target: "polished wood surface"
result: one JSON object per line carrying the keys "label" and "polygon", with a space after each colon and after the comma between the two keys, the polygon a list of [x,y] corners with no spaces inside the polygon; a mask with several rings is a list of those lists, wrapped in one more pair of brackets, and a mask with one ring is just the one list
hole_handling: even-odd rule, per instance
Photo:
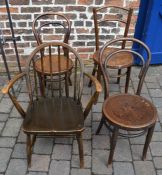
{"label": "polished wood surface", "polygon": [[80,104],[79,103],[78,105],[76,100],[75,102],[73,98],[60,97],[62,98],[57,97],[53,98],[41,99],[38,101],[34,101],[31,105],[30,104],[26,113],[26,116],[23,122],[23,131],[26,132],[39,133],[40,131],[46,133],[54,134],[58,132],[63,133],[71,132],[72,133],[79,132],[84,130],[84,117],[82,109]]}
{"label": "polished wood surface", "polygon": [[125,94],[117,94],[119,95],[114,95],[107,98],[104,103],[103,106],[103,113],[105,117],[110,123],[119,127],[120,128],[131,129],[140,129],[145,128],[152,125],[156,122],[157,116],[157,112],[155,106],[149,101],[143,97],[137,95]]}
{"label": "polished wood surface", "polygon": [[[99,56],[100,46],[100,37],[102,26],[103,25],[109,27],[109,24],[112,22],[116,22],[119,24],[117,25],[122,25],[124,29],[123,36],[123,37],[127,37],[128,35],[131,19],[133,13],[133,9],[131,8],[124,8],[117,6],[107,5],[109,6],[97,7],[99,8],[94,7],[93,10],[94,25],[95,33],[95,38],[96,50],[93,57],[94,63],[94,67],[92,73],[92,75],[95,75],[97,72],[97,78],[100,82],[102,74],[100,68]],[[120,81],[120,77],[126,75],[125,92],[127,93],[129,81],[128,77],[131,70],[131,68],[130,68],[133,64],[133,60],[131,54],[127,54],[120,56],[121,55],[116,55],[113,59],[108,62],[108,66],[112,69],[116,69],[118,70],[118,74],[116,76],[112,76],[117,78],[117,83],[121,82]],[[109,52],[113,51],[116,49],[111,47],[112,48],[107,48],[108,51],[105,51],[105,54],[109,54]],[[115,11],[119,13],[121,15],[116,15],[109,13],[108,14],[109,10]],[[124,42],[120,44],[120,49],[124,49],[126,45],[125,46],[125,42]],[[120,70],[124,68],[128,68],[127,69],[126,73],[123,74]],[[89,88],[91,85],[91,80],[89,83]]]}
{"label": "polished wood surface", "polygon": [[[42,44],[35,48],[29,57],[27,64],[26,71],[23,73],[18,75],[11,80],[6,87],[2,89],[3,94],[8,94],[16,108],[23,118],[22,128],[27,137],[26,143],[26,147],[27,157],[28,166],[31,166],[31,159],[33,147],[37,136],[49,136],[70,137],[74,137],[77,139],[78,145],[80,164],[80,168],[84,167],[83,141],[82,137],[82,133],[84,130],[84,121],[88,115],[92,107],[92,105],[97,103],[97,99],[102,89],[101,85],[96,78],[84,72],[84,66],[82,60],[77,52],[71,47],[68,44],[59,42],[51,42]],[[63,86],[62,83],[61,75],[65,68],[59,69],[61,68],[60,64],[54,64],[58,66],[57,71],[58,69],[58,81],[56,82],[53,76],[55,76],[52,72],[52,67],[50,61],[46,61],[44,66],[40,65],[46,68],[42,70],[41,83],[41,87],[38,81],[40,77],[38,74],[38,70],[36,70],[36,64],[38,60],[38,56],[41,56],[41,50],[47,50],[50,52],[48,54],[50,59],[57,53],[59,59],[61,57],[60,53],[60,48],[64,49],[73,56],[73,64],[69,62],[69,69],[72,73],[71,78],[73,78],[73,84],[69,89],[68,75],[65,74],[65,82]],[[11,94],[11,90],[17,82],[24,77],[25,77],[29,98],[30,99],[29,104],[27,110],[24,110],[20,103],[19,103],[15,94]],[[96,88],[89,100],[84,110],[83,111],[81,100],[83,89],[83,81],[85,77],[90,78]],[[53,53],[51,48],[54,47],[58,51]],[[47,82],[46,78],[47,73],[50,78]],[[53,87],[57,85],[58,89],[57,90]],[[43,54],[43,59],[45,58]],[[66,57],[62,57],[64,59]]]}
{"label": "polished wood surface", "polygon": [[[38,59],[35,63],[35,68],[37,72],[41,73],[43,72],[45,74],[49,75],[52,70],[53,75],[54,74],[62,73],[66,73],[66,72],[71,70],[73,66],[73,63],[71,59],[69,57],[69,59],[65,56],[64,55],[60,55],[60,58],[58,55],[54,55],[51,57],[51,61],[48,55],[44,55],[42,60],[40,59]],[[42,65],[44,70],[42,72]],[[60,61],[57,60],[61,59],[60,60]],[[43,64],[41,63],[42,61],[43,63]]]}
{"label": "polished wood surface", "polygon": [[[103,104],[102,114],[103,114],[98,127],[96,134],[99,134],[102,127],[105,124],[110,131],[112,132],[110,142],[110,152],[108,160],[108,165],[112,163],[118,136],[119,135],[123,137],[136,137],[142,134],[144,134],[147,130],[147,134],[143,151],[142,159],[144,160],[146,158],[146,154],[152,137],[157,118],[157,111],[154,105],[148,100],[144,97],[140,96],[145,77],[148,69],[151,58],[151,54],[150,50],[147,45],[146,45],[141,41],[137,39],[133,38],[119,38],[106,43],[103,47],[100,52],[100,67],[104,79],[105,95],[105,100]],[[136,75],[137,89],[134,89],[135,94],[129,94],[125,93],[117,94],[109,97],[109,71],[106,69],[110,69],[107,65],[111,57],[122,54],[132,54],[132,58],[137,58],[140,60],[141,66],[139,70],[139,75]],[[127,43],[128,42],[133,44],[137,44],[145,50],[145,59],[141,54],[136,51],[129,49],[121,49],[114,51],[110,54],[105,57],[105,51],[112,45],[117,44],[123,42]],[[119,131],[121,130],[132,131],[127,134]],[[127,80],[130,78],[130,70],[128,73]]]}
{"label": "polished wood surface", "polygon": [[[108,62],[108,67],[113,69],[116,68],[116,69],[121,68],[127,68],[133,65],[134,59],[133,60],[133,55],[130,53],[126,52],[122,52],[122,53],[115,54],[115,55],[111,57],[111,58]],[[105,57],[113,52],[119,50],[116,48],[107,48],[104,52],[104,57]],[[99,64],[99,51],[97,51],[96,53],[95,51],[93,58],[96,63]]]}

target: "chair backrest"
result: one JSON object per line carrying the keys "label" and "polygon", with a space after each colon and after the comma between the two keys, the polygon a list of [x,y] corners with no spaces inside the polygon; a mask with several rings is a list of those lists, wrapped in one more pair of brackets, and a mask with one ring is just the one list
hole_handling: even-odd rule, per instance
{"label": "chair backrest", "polygon": [[34,35],[38,45],[42,44],[45,40],[46,42],[48,41],[52,42],[58,40],[65,43],[68,43],[69,37],[70,37],[71,27],[70,21],[62,14],[58,13],[50,12],[39,15],[33,22],[32,27],[32,28]]}
{"label": "chair backrest", "polygon": [[[118,30],[120,27],[117,25],[120,25],[124,27],[124,30],[123,37],[127,37],[128,34],[131,21],[132,14],[134,9],[130,8],[129,9],[116,6],[103,6],[105,7],[93,8],[94,25],[95,29],[95,37],[96,47],[96,51],[99,50],[100,42],[100,30],[102,25],[102,35],[104,32],[104,30],[116,28],[116,30],[118,26]],[[125,42],[123,42],[122,47],[123,49],[125,46]],[[114,27],[112,23],[112,22],[116,23]],[[110,30],[109,32],[111,33]]]}
{"label": "chair backrest", "polygon": [[[28,60],[27,66],[26,69],[27,79],[27,83],[30,99],[32,101],[35,99],[50,97],[50,98],[56,96],[60,97],[64,96],[68,98],[69,97],[73,97],[73,99],[78,101],[79,103],[82,94],[83,82],[83,74],[84,68],[83,63],[78,54],[74,49],[67,44],[66,43],[58,42],[48,42],[50,43],[45,43],[38,46],[37,47],[31,54]],[[68,53],[67,57],[64,57],[64,49],[68,50],[69,55]],[[69,76],[73,84],[70,87],[69,83]],[[43,60],[46,56],[50,59],[45,61]],[[65,59],[62,63],[61,59],[63,58]],[[53,67],[52,63],[55,63],[55,67]],[[55,71],[55,74],[53,74],[53,71]],[[40,64],[38,67],[36,65]],[[42,55],[42,51],[43,49],[43,53]]]}
{"label": "chair backrest", "polygon": [[[135,89],[135,94],[140,95],[145,76],[147,72],[151,58],[151,54],[150,50],[146,44],[139,40],[134,38],[130,38],[126,37],[128,38],[121,38],[112,40],[106,43],[105,44],[102,48],[100,52],[100,56],[99,56],[102,73],[104,78],[105,88],[105,97],[109,96],[109,69],[107,65],[109,60],[115,58],[116,55],[117,57],[117,54],[120,54],[120,58],[122,59],[122,55],[124,52],[124,55],[128,53],[131,54],[134,59],[134,60],[138,60],[140,63],[140,70],[138,75],[137,78],[139,78],[139,79],[136,91]],[[115,44],[119,45],[120,44],[122,45],[123,42],[130,46],[127,49],[126,47],[123,49],[121,48],[115,51],[113,51],[107,55],[105,55],[105,50]],[[131,45],[136,44],[134,43],[138,44],[140,49],[144,49],[143,50],[142,54],[135,50],[132,50]]]}

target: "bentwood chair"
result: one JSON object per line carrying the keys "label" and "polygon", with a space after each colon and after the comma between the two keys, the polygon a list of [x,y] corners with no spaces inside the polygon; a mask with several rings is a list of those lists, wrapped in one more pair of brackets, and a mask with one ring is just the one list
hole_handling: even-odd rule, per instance
{"label": "bentwood chair", "polygon": [[[105,40],[110,39],[112,35],[113,37],[113,32],[116,33],[120,33],[120,36],[123,32],[119,31],[119,26],[122,27],[122,28],[124,32],[123,37],[127,37],[128,35],[133,9],[129,8],[129,9],[116,6],[113,6],[109,5],[111,6],[106,6],[97,8],[93,8],[93,11],[95,35],[96,50],[93,56],[94,66],[92,73],[92,75],[95,75],[97,71],[97,78],[100,82],[101,80],[101,71],[99,65],[99,55],[100,47],[104,42],[105,44]],[[127,53],[124,55],[122,55],[122,60],[120,55],[119,55],[112,60],[108,61],[108,66],[112,69],[118,70],[118,75],[112,75],[112,77],[116,77],[117,79],[117,83],[121,82],[120,81],[120,77],[126,75],[126,79],[125,92],[127,92],[128,88],[129,79],[128,78],[128,74],[130,70],[130,68],[133,64],[133,60],[132,55],[131,53]],[[105,50],[105,54],[110,53],[115,50],[117,50],[117,48],[113,46],[112,47]],[[124,49],[125,47],[125,42],[121,43],[121,48]],[[124,69],[125,71],[123,74],[120,69]],[[89,88],[91,85],[91,80],[89,83]]]}
{"label": "bentwood chair", "polygon": [[[62,41],[60,42],[68,43],[69,37],[70,37],[71,27],[70,21],[62,14],[60,13],[49,12],[39,15],[33,22],[32,29],[36,40],[38,45],[39,45],[45,42]],[[69,61],[69,67],[67,70],[66,67],[66,58],[68,54],[66,50],[64,50],[64,54],[60,57],[60,61],[62,65],[61,69],[66,73],[67,72],[69,72],[69,68],[71,68],[72,64],[72,60],[70,58]],[[57,55],[53,55],[52,58],[52,72],[54,75],[58,75],[58,66]],[[46,76],[46,77],[50,75],[49,58],[49,56],[47,55],[43,57],[46,70],[44,73]],[[41,63],[39,59],[35,64],[39,77],[40,81],[42,81],[42,78]],[[70,74],[69,75],[69,82],[71,86]],[[43,55],[43,50],[42,53]],[[64,80],[65,76],[63,79]]]}
{"label": "bentwood chair", "polygon": [[[107,126],[110,130],[112,134],[110,144],[110,152],[108,161],[108,165],[112,163],[114,152],[118,135],[126,137],[136,137],[144,134],[147,130],[147,134],[142,157],[143,161],[145,159],[148,148],[154,129],[155,124],[157,119],[157,112],[155,106],[148,100],[140,95],[141,93],[142,87],[149,65],[151,58],[151,54],[149,48],[141,41],[137,39],[131,38],[119,38],[121,39],[116,39],[106,43],[103,47],[100,53],[100,60],[101,70],[104,78],[105,88],[105,100],[103,104],[102,112],[103,114],[98,128],[96,134],[100,134],[99,133],[103,125]],[[126,54],[126,53],[130,53],[134,55],[134,59],[135,59],[139,62],[141,66],[139,71],[139,75],[134,77],[137,84],[133,86],[134,87],[135,94],[123,93],[118,94],[109,96],[109,68],[107,65],[108,61],[119,55]],[[122,43],[121,42],[134,43],[138,44],[140,49],[143,47],[145,51],[143,52],[144,56],[136,51],[129,49],[121,49],[113,52],[105,57],[104,52],[107,48],[113,44]],[[122,130],[128,131],[128,134],[123,134]],[[138,89],[135,89],[136,85]],[[129,76],[130,78],[130,73]]]}
{"label": "bentwood chair", "polygon": [[[8,94],[16,108],[23,118],[22,128],[24,132],[27,136],[27,140],[26,144],[27,148],[27,157],[28,165],[31,166],[31,158],[32,150],[37,136],[46,136],[69,137],[76,137],[78,142],[80,161],[80,167],[84,168],[83,149],[82,133],[84,130],[84,121],[88,114],[91,109],[92,105],[96,103],[98,96],[101,91],[101,86],[95,77],[84,73],[84,68],[83,63],[78,54],[75,50],[65,43],[55,42],[40,44],[31,54],[28,60],[27,66],[25,72],[18,75],[9,82],[9,84],[1,91],[5,94]],[[61,65],[60,61],[58,67],[59,73],[58,77],[59,83],[59,92],[54,90],[55,83],[51,64],[49,65],[50,69],[50,80],[46,82],[46,87],[45,84],[45,76],[44,71],[46,71],[46,67],[42,63],[42,72],[43,76],[42,87],[43,87],[40,91],[35,63],[36,63],[38,59],[43,60],[42,57],[48,55],[50,60],[53,54],[56,54],[55,51],[58,50],[58,59],[60,59],[64,49],[66,49],[73,58],[73,62],[72,73],[71,77],[73,81],[73,85],[69,88],[69,82],[66,77],[65,89],[63,88],[64,84],[61,81],[61,76],[62,72]],[[12,88],[22,77],[25,77],[30,101],[26,113],[18,101],[15,95],[12,94]],[[95,86],[96,90],[90,99],[87,105],[83,111],[81,100],[83,88],[83,80],[85,75],[92,80]],[[67,58],[66,63],[67,68],[70,62]],[[46,51],[44,56],[41,53],[42,49]]]}

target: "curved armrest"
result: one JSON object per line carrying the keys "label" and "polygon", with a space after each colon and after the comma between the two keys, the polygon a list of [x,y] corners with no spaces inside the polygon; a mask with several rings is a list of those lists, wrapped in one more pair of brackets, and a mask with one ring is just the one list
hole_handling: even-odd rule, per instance
{"label": "curved armrest", "polygon": [[83,74],[88,77],[92,82],[93,83],[94,83],[96,91],[94,92],[89,101],[84,111],[84,118],[85,120],[88,115],[92,107],[92,105],[97,103],[98,97],[100,92],[102,92],[102,87],[99,81],[93,76],[86,73]]}
{"label": "curved armrest", "polygon": [[2,93],[4,94],[8,94],[13,103],[20,114],[23,118],[24,118],[26,114],[22,107],[21,106],[18,102],[15,96],[10,93],[10,89],[13,88],[14,83],[16,82],[21,78],[27,74],[23,73],[25,72],[21,73],[17,75],[11,80],[9,82],[7,86],[2,89]]}

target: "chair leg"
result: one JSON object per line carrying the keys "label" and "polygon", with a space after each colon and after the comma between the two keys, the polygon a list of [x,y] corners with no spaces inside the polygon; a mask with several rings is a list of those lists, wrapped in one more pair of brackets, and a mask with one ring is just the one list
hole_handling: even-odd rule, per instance
{"label": "chair leg", "polygon": [[110,152],[108,160],[108,165],[112,164],[113,157],[116,145],[118,134],[118,130],[120,130],[116,127],[114,127],[114,129],[111,139]]}
{"label": "chair leg", "polygon": [[[121,83],[120,82],[120,77],[117,78],[117,84]],[[118,76],[121,74],[121,69],[118,69]]]}
{"label": "chair leg", "polygon": [[80,164],[80,168],[84,168],[84,159],[83,150],[83,146],[82,133],[78,133],[80,134],[77,134],[77,139],[79,152]]}
{"label": "chair leg", "polygon": [[102,115],[102,117],[100,121],[99,125],[97,129],[96,134],[97,136],[99,134],[102,127],[105,121],[104,117]]}
{"label": "chair leg", "polygon": [[100,66],[98,66],[97,75],[97,79],[100,83],[101,81],[101,73],[102,75],[101,70]]}
{"label": "chair leg", "polygon": [[33,147],[35,143],[36,139],[36,135],[33,135],[31,145]]}
{"label": "chair leg", "polygon": [[145,160],[146,158],[147,151],[152,137],[155,125],[150,128],[148,130],[146,138],[144,147],[143,151],[142,160]]}
{"label": "chair leg", "polygon": [[69,78],[68,73],[66,73],[65,76],[65,87],[66,97],[69,97],[69,80],[70,76]]}
{"label": "chair leg", "polygon": [[27,134],[27,140],[26,147],[27,155],[27,159],[28,167],[31,167],[31,155],[32,149],[31,138],[30,134]]}
{"label": "chair leg", "polygon": [[[98,64],[94,63],[93,72],[92,70],[92,74],[94,77],[97,69],[97,65]],[[90,80],[88,86],[89,87],[93,86],[92,85],[92,80]]]}
{"label": "chair leg", "polygon": [[68,78],[69,86],[72,86],[72,82],[70,78],[70,77],[72,73],[72,71],[70,71],[69,75],[68,73]]}
{"label": "chair leg", "polygon": [[125,93],[129,92],[128,91],[130,78],[131,71],[131,67],[128,67],[127,70],[126,80],[125,87]]}

